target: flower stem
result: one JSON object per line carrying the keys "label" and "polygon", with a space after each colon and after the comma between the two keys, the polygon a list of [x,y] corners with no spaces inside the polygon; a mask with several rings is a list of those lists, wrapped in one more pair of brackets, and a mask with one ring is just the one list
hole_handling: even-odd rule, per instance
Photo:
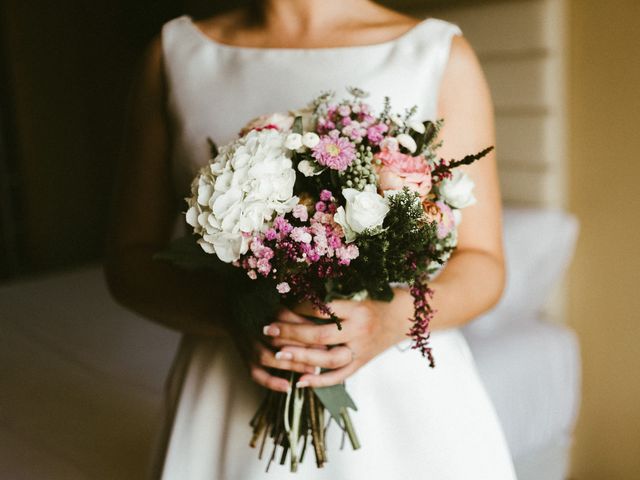
{"label": "flower stem", "polygon": [[360,444],[356,434],[349,414],[347,408],[342,407],[340,411],[340,415],[343,421],[345,429],[352,445],[352,448],[355,450],[359,449],[361,445]]}

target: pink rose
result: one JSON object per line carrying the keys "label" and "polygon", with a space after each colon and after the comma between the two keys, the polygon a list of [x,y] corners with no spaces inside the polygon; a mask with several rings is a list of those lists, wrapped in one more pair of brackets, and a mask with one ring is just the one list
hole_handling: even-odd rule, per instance
{"label": "pink rose", "polygon": [[378,170],[380,182],[380,188],[383,190],[399,190],[406,187],[416,192],[423,198],[430,192],[432,186],[431,173],[429,167],[425,158],[421,155],[415,157],[384,148],[375,157],[381,160],[382,164]]}
{"label": "pink rose", "polygon": [[437,235],[439,239],[443,239],[451,232],[455,229],[455,218],[450,207],[443,202],[439,201],[435,202],[423,201],[422,205],[429,220],[437,222]]}

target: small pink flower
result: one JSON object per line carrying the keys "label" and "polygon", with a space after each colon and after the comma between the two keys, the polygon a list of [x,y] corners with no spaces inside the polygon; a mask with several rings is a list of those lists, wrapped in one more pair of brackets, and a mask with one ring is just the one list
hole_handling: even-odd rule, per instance
{"label": "small pink flower", "polygon": [[324,135],[320,138],[320,142],[312,149],[312,156],[320,165],[325,166],[338,171],[344,171],[353,161],[356,157],[356,151],[354,146],[347,138],[343,137],[337,131],[333,131],[328,135]]}
{"label": "small pink flower", "polygon": [[290,236],[295,242],[304,243],[309,244],[312,240],[312,235],[308,232],[306,228],[302,227],[294,227],[290,235]]}
{"label": "small pink flower", "polygon": [[326,205],[324,202],[320,201],[315,203],[315,210],[318,212],[325,212],[326,210]]}
{"label": "small pink flower", "polygon": [[272,268],[272,267],[268,259],[264,258],[261,259],[257,261],[257,268],[258,272],[264,276],[267,276],[270,272]]}
{"label": "small pink flower", "polygon": [[418,193],[421,197],[425,197],[430,191],[432,187],[432,182],[430,170],[426,160],[422,155],[413,157],[400,152],[384,149],[375,156],[382,161],[382,165],[378,170],[380,181],[380,188],[383,190],[399,190],[406,187]]}
{"label": "small pink flower", "polygon": [[335,252],[340,264],[343,265],[349,265],[351,261],[358,257],[359,253],[358,247],[354,244],[350,244],[349,246],[337,248]]}
{"label": "small pink flower", "polygon": [[323,189],[320,193],[320,199],[325,202],[327,202],[331,200],[332,198],[332,192],[326,189]]}
{"label": "small pink flower", "polygon": [[248,273],[247,274],[250,279],[255,280],[257,279],[257,275],[255,271],[254,270],[250,270],[246,272]]}
{"label": "small pink flower", "polygon": [[265,232],[265,238],[270,241],[272,241],[276,239],[277,237],[277,233],[275,229],[271,228]]}
{"label": "small pink flower", "polygon": [[293,228],[289,222],[281,216],[277,216],[274,220],[274,226],[276,230],[285,235],[286,235],[290,233],[292,228]]}
{"label": "small pink flower", "polygon": [[259,258],[263,258],[269,260],[274,257],[274,250],[270,248],[265,246],[260,250],[259,254]]}
{"label": "small pink flower", "polygon": [[310,262],[314,263],[318,261],[319,260],[321,255],[319,253],[316,249],[310,249],[307,253],[307,258]]}
{"label": "small pink flower", "polygon": [[347,105],[342,105],[338,107],[338,112],[342,117],[346,117],[350,115],[351,113],[351,108]]}
{"label": "small pink flower", "polygon": [[296,218],[300,220],[302,222],[306,222],[308,219],[308,213],[307,209],[304,205],[300,204],[298,204],[293,208],[292,215]]}
{"label": "small pink flower", "polygon": [[369,127],[367,130],[367,139],[375,145],[379,144],[384,138],[384,133],[388,131],[388,126],[383,123],[379,123]]}
{"label": "small pink flower", "polygon": [[290,285],[286,282],[281,282],[276,285],[276,288],[279,293],[282,294],[288,293],[291,289]]}

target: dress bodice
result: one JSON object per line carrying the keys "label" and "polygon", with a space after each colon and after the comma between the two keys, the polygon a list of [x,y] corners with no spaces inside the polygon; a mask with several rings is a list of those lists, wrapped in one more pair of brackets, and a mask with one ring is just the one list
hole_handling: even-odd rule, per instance
{"label": "dress bodice", "polygon": [[448,59],[452,36],[461,33],[457,26],[442,20],[431,18],[424,20],[396,39],[371,45],[309,49],[301,48],[255,48],[224,45],[207,37],[188,16],[181,16],[163,25],[162,42],[168,93],[168,109],[172,118],[174,139],[172,157],[177,190],[180,194],[185,191],[197,168],[209,160],[207,136],[220,145],[233,140],[248,121],[262,114],[302,108],[322,92],[335,91],[338,98],[347,95],[346,88],[352,86],[367,90],[371,95],[367,100],[374,108],[381,109],[385,95],[389,96],[396,112],[417,105],[417,118],[434,119],[437,113],[437,101],[441,78]]}

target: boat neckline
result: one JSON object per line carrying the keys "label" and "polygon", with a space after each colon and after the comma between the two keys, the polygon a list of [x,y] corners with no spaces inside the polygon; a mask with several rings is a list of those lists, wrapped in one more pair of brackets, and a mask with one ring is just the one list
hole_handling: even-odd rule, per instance
{"label": "boat neckline", "polygon": [[187,23],[191,30],[201,39],[212,45],[225,50],[243,52],[241,51],[254,52],[286,52],[297,53],[334,52],[355,50],[374,49],[394,46],[411,37],[426,25],[438,19],[430,17],[421,20],[405,32],[398,36],[386,41],[368,44],[358,45],[351,45],[327,47],[313,47],[309,48],[301,47],[256,47],[235,45],[223,43],[209,36],[197,26],[193,19],[190,15],[185,15],[181,18],[186,19]]}

